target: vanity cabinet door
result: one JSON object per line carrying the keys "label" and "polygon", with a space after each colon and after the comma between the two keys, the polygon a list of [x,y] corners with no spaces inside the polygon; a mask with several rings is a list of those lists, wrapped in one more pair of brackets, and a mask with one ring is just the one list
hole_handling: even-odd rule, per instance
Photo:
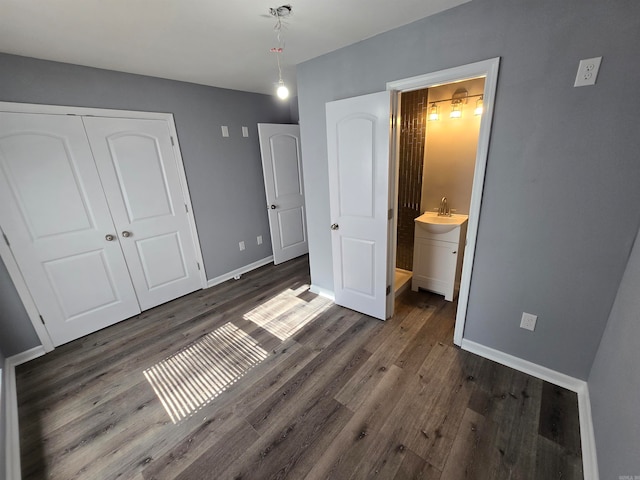
{"label": "vanity cabinet door", "polygon": [[445,242],[417,237],[415,241],[413,278],[412,283],[412,288],[414,291],[421,288],[444,295],[446,300],[450,301],[453,299],[456,268],[458,255],[458,244],[450,242]]}

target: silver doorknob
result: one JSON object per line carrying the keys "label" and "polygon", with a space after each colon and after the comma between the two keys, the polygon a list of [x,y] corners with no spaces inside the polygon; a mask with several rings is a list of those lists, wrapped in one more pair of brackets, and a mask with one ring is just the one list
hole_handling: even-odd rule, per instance
{"label": "silver doorknob", "polygon": [[113,241],[115,238],[115,236],[111,234],[107,234],[106,236],[105,234],[105,239],[108,241]]}
{"label": "silver doorknob", "polygon": [[277,208],[276,205],[272,204],[270,205],[270,209],[275,209]]}
{"label": "silver doorknob", "polygon": [[335,224],[332,224],[330,228],[332,229],[330,230],[337,230],[339,229],[339,225],[334,223]]}
{"label": "silver doorknob", "polygon": [[132,235],[131,232],[127,231],[123,231],[122,233],[122,237],[127,238],[131,236]]}

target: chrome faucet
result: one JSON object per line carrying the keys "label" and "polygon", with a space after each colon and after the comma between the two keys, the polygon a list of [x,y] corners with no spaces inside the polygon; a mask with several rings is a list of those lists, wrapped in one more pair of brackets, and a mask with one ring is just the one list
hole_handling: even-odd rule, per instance
{"label": "chrome faucet", "polygon": [[451,216],[451,214],[450,209],[448,205],[448,201],[446,196],[443,196],[441,200],[439,209],[438,210],[438,216]]}

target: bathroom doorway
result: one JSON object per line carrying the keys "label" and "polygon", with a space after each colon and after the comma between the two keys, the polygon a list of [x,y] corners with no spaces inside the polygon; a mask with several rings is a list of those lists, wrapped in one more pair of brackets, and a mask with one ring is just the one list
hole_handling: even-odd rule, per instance
{"label": "bathroom doorway", "polygon": [[[455,289],[453,294],[445,294],[446,300],[458,301],[454,344],[461,345],[466,314],[480,210],[499,58],[398,81],[387,83],[387,90],[397,91],[395,109],[398,120],[395,124],[392,153],[392,161],[395,166],[395,224],[389,239],[393,246],[389,259],[388,276],[397,295],[412,287],[414,263],[416,225],[415,219],[423,215],[453,214],[451,221],[466,217],[456,247],[449,251],[457,256],[451,268],[452,260],[439,257],[444,250],[442,243],[428,239],[436,247],[428,256],[456,271],[451,278]],[[419,281],[412,289],[425,288]],[[424,259],[423,251],[416,257]],[[437,293],[445,293],[428,287]]]}
{"label": "bathroom doorway", "polygon": [[[402,94],[400,104],[400,134],[398,164],[398,215],[396,233],[396,254],[395,291],[396,297],[409,287],[416,291],[423,288],[413,275],[414,264],[420,260],[414,254],[415,249],[416,219],[426,212],[435,212],[442,216],[463,219],[469,215],[480,124],[483,107],[484,78],[478,78],[411,91]],[[461,251],[455,274],[455,300],[459,288],[463,255]]]}

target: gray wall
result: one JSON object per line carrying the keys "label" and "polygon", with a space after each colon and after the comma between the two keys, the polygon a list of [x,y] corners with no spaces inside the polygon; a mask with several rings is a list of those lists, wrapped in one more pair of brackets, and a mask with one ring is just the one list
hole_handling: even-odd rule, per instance
{"label": "gray wall", "polygon": [[0,258],[0,350],[8,357],[27,350],[40,344],[39,340],[18,294],[14,287],[10,277],[2,260]]}
{"label": "gray wall", "polygon": [[[476,0],[450,10],[377,36],[299,65],[297,71],[312,280],[317,287],[333,290],[326,143],[325,102],[384,90],[386,82],[500,56],[501,61],[493,126],[465,334],[465,338],[581,379],[587,378],[640,222],[640,160],[640,129],[635,104],[624,92],[635,92],[640,74],[636,45],[640,44],[640,2],[587,0]],[[580,58],[604,56],[597,86],[572,88]],[[518,328],[522,311],[540,315],[535,333]]]}
{"label": "gray wall", "polygon": [[588,380],[599,465],[601,479],[617,479],[623,476],[640,476],[640,458],[638,454],[640,443],[640,415],[638,411],[640,395],[640,350],[639,346],[640,332],[640,239],[637,238],[614,304]]}
{"label": "gray wall", "polygon": [[[0,53],[0,101],[92,107],[173,113],[175,120],[202,249],[207,277],[211,279],[271,255],[271,248],[256,123],[290,123],[291,109],[288,102],[283,103],[272,96],[222,89],[174,81],[27,58]],[[11,332],[24,330],[19,318],[6,319],[3,312],[1,328]],[[13,286],[0,271],[0,290],[12,290]],[[230,138],[221,137],[221,124],[229,126]],[[35,345],[11,338],[23,350]],[[241,126],[249,126],[249,138],[242,138]],[[245,240],[246,250],[240,253],[237,243]],[[259,246],[256,241],[261,234],[265,242]],[[16,293],[7,292],[9,298]]]}

